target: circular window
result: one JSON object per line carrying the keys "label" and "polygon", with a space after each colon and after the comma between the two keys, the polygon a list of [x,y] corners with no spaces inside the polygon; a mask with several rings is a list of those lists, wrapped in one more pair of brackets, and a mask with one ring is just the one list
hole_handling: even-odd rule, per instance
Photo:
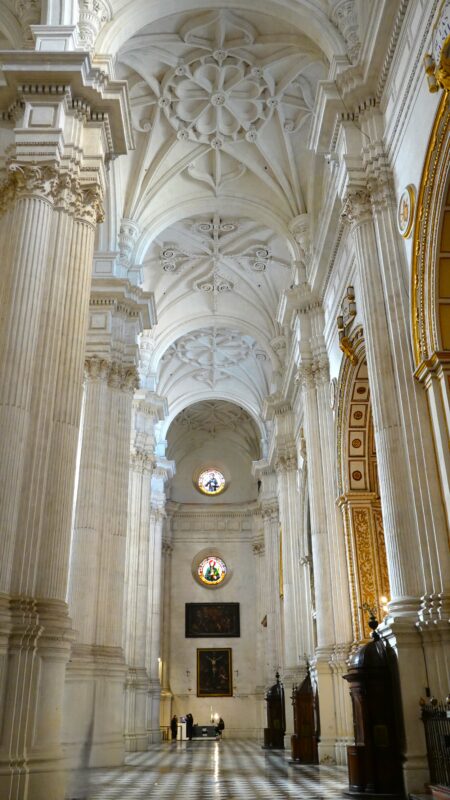
{"label": "circular window", "polygon": [[208,496],[215,496],[221,493],[225,488],[226,484],[224,475],[218,470],[214,468],[209,468],[202,471],[197,480],[197,487],[199,491]]}
{"label": "circular window", "polygon": [[215,556],[208,556],[202,560],[197,569],[197,574],[200,582],[208,586],[218,585],[223,582],[227,574],[227,567],[223,560]]}

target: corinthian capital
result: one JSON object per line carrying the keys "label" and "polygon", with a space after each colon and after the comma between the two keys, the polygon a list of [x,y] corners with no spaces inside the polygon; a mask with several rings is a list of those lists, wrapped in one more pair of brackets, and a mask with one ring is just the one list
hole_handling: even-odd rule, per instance
{"label": "corinthian capital", "polygon": [[59,175],[58,167],[54,165],[45,165],[39,166],[25,163],[11,162],[8,166],[8,173],[5,180],[0,187],[0,213],[3,213],[9,209],[17,198],[28,196],[37,196],[43,199],[53,201],[55,196],[55,191]]}
{"label": "corinthian capital", "polygon": [[79,0],[79,7],[78,38],[80,47],[91,51],[94,47],[96,39],[101,29],[112,17],[111,8],[107,0]]}
{"label": "corinthian capital", "polygon": [[300,384],[303,389],[307,391],[315,388],[314,368],[312,363],[302,363],[298,368],[296,376],[295,381]]}
{"label": "corinthian capital", "polygon": [[355,4],[355,0],[331,0],[332,7],[331,19],[341,33],[347,45],[347,52],[350,60],[353,64],[357,59],[360,49],[361,44],[359,38],[357,14]]}
{"label": "corinthian capital", "polygon": [[341,217],[344,222],[348,222],[355,226],[370,220],[372,217],[371,196],[368,188],[349,189],[345,199]]}
{"label": "corinthian capital", "polygon": [[150,452],[145,450],[134,448],[130,455],[130,466],[133,471],[141,474],[146,473],[150,474],[154,466],[155,462],[154,455]]}
{"label": "corinthian capital", "polygon": [[26,49],[34,49],[34,39],[31,30],[31,26],[39,24],[41,20],[41,0],[15,0],[15,8],[18,19],[22,28],[24,44]]}

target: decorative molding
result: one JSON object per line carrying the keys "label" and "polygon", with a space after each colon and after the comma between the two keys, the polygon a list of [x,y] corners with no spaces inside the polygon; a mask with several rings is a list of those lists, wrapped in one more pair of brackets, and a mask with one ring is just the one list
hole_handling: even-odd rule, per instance
{"label": "decorative molding", "polygon": [[137,371],[134,366],[124,365],[116,361],[110,361],[94,355],[85,359],[85,379],[91,381],[102,381],[107,383],[110,388],[118,389],[127,393],[134,394],[139,385],[139,380]]}
{"label": "decorative molding", "polygon": [[35,196],[52,203],[56,207],[72,215],[77,219],[87,222],[94,226],[103,220],[103,194],[99,184],[86,185],[81,182],[78,176],[66,171],[62,172],[55,164],[46,164],[38,165],[12,161],[8,165],[6,178],[0,187],[0,213],[4,213],[11,208],[15,201],[22,197]]}
{"label": "decorative molding", "polygon": [[366,188],[357,187],[359,188],[350,188],[347,194],[343,205],[343,209],[341,215],[342,220],[353,225],[358,225],[363,223],[372,218],[372,211],[371,196],[369,190]]}
{"label": "decorative molding", "polygon": [[121,264],[128,270],[132,265],[132,254],[140,232],[138,224],[134,220],[123,218],[121,222],[120,230],[118,239],[119,245],[119,259]]}
{"label": "decorative molding", "polygon": [[77,32],[78,34],[78,43],[80,47],[89,50],[93,50],[97,37],[104,25],[112,19],[112,10],[108,0],[79,0],[79,16]]}
{"label": "decorative molding", "polygon": [[437,92],[440,88],[447,92],[450,90],[450,0],[445,0],[442,5],[440,15],[433,29],[431,53],[426,54],[424,58],[424,65],[428,80],[429,92]]}
{"label": "decorative molding", "polygon": [[352,341],[350,337],[351,328],[357,312],[355,298],[355,294],[353,286],[348,286],[341,305],[341,313],[337,318],[337,325],[339,341],[339,346],[343,353],[350,361],[355,366],[358,362],[358,357],[353,347]]}
{"label": "decorative molding", "polygon": [[35,43],[31,28],[31,26],[40,24],[41,20],[41,0],[15,0],[14,4],[16,13],[22,28],[25,49],[34,49]]}
{"label": "decorative molding", "polygon": [[356,9],[355,0],[331,0],[332,10],[331,15],[331,19],[341,33],[347,45],[347,52],[350,60],[353,64],[357,61],[361,46],[359,38],[357,13]]}

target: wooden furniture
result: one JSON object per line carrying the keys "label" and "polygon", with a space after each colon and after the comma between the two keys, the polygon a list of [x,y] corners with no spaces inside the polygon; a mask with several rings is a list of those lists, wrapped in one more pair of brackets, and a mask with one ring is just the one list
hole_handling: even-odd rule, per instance
{"label": "wooden furniture", "polygon": [[382,641],[376,631],[377,622],[373,618],[371,626],[373,630],[371,642],[359,648],[351,659],[349,673],[343,677],[349,682],[352,704],[355,744],[348,747],[349,790],[350,794],[403,796],[402,763],[402,730],[399,692],[397,686],[397,665],[395,652]]}
{"label": "wooden furniture", "polygon": [[305,764],[318,764],[318,743],[320,734],[319,723],[318,700],[316,686],[312,683],[309,671],[301,685],[293,687],[292,699],[294,722],[294,733],[291,737],[291,749],[292,759]]}
{"label": "wooden furniture", "polygon": [[276,676],[276,683],[268,690],[266,695],[267,709],[267,728],[264,729],[264,747],[270,749],[284,749],[284,737],[286,728],[285,717],[285,707],[284,688],[280,681],[279,673],[277,671]]}

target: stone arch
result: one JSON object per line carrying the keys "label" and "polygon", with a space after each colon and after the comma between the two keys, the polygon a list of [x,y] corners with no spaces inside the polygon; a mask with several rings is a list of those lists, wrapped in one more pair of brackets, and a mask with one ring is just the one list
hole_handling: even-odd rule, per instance
{"label": "stone arch", "polygon": [[448,520],[450,520],[450,450],[448,446],[448,432],[450,428],[450,168],[450,106],[448,102],[448,91],[445,91],[438,109],[430,139],[418,195],[417,214],[413,246],[412,281],[412,328],[416,378],[424,385],[427,395],[437,459]]}
{"label": "stone arch", "polygon": [[367,608],[373,609],[382,617],[383,608],[390,595],[381,503],[379,491],[374,431],[365,348],[362,328],[358,327],[351,340],[352,358],[343,358],[338,385],[337,438],[339,505],[343,515],[351,605],[354,643],[358,643],[368,638],[369,634]]}

